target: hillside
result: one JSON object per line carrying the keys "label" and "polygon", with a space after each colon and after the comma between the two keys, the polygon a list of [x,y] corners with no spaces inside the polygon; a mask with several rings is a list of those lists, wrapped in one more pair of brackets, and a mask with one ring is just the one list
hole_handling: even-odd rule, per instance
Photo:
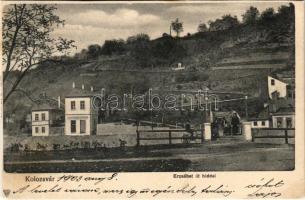
{"label": "hillside", "polygon": [[[92,85],[97,93],[104,87],[108,93],[122,94],[127,93],[144,93],[150,88],[160,88],[172,90],[183,90],[198,89],[205,87],[217,91],[241,93],[248,96],[258,98],[261,102],[267,98],[267,75],[280,69],[293,70],[294,66],[294,29],[289,29],[294,26],[294,21],[289,21],[284,25],[287,29],[283,29],[282,24],[269,27],[279,21],[280,15],[267,24],[261,23],[253,25],[241,25],[224,30],[200,32],[177,38],[166,35],[153,40],[142,40],[125,44],[123,50],[118,53],[97,54],[93,56],[87,55],[76,55],[70,58],[66,58],[62,63],[50,63],[39,66],[28,73],[18,87],[28,94],[17,92],[11,96],[11,100],[4,106],[5,112],[18,116],[18,120],[22,121],[35,103],[28,98],[39,99],[40,94],[45,93],[56,100],[58,96],[64,97],[71,89],[73,81],[79,88],[83,83],[88,90]],[[179,62],[187,69],[177,72],[173,71],[171,67],[176,67]]]}

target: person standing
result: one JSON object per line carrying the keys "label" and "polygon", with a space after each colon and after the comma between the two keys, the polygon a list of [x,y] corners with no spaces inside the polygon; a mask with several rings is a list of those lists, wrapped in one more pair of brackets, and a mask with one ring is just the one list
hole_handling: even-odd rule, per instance
{"label": "person standing", "polygon": [[237,135],[239,128],[239,126],[240,122],[239,117],[238,117],[236,112],[234,112],[231,120],[232,132],[233,135]]}

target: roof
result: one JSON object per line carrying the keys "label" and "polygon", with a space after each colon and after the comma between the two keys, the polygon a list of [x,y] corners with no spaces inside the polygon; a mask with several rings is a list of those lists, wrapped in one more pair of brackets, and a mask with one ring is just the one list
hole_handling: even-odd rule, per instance
{"label": "roof", "polygon": [[265,107],[260,110],[257,115],[253,118],[251,119],[268,119],[270,117],[269,112],[269,108],[268,107],[269,105]]}
{"label": "roof", "polygon": [[42,111],[51,110],[55,110],[59,109],[57,104],[53,103],[44,103],[40,104],[37,104],[32,107],[32,111]]}
{"label": "roof", "polygon": [[290,114],[294,114],[295,112],[295,108],[293,107],[283,107],[279,108],[276,112],[271,113],[271,115],[281,115]]}
{"label": "roof", "polygon": [[250,121],[258,121],[265,120],[269,120],[269,118],[251,118],[247,120]]}
{"label": "roof", "polygon": [[93,91],[89,91],[85,89],[75,88],[74,88],[65,96],[66,98],[73,97],[91,97],[95,95],[95,92]]}
{"label": "roof", "polygon": [[270,105],[276,105],[277,108],[289,107],[293,107],[292,104],[293,106],[293,102],[290,100],[286,98],[279,98],[277,99],[271,99],[270,101]]}

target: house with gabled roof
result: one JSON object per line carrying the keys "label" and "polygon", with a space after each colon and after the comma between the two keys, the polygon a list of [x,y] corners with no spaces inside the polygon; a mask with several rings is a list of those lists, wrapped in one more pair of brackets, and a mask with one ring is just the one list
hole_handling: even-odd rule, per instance
{"label": "house with gabled roof", "polygon": [[250,118],[247,120],[251,122],[251,127],[254,128],[267,128],[271,127],[271,118],[269,114],[269,110],[268,105],[262,109],[258,114],[257,116],[253,118]]}

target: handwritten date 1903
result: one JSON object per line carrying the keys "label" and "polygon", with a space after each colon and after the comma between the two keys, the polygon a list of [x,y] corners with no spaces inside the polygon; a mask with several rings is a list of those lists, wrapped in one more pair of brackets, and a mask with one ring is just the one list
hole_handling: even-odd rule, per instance
{"label": "handwritten date 1903", "polygon": [[60,176],[57,180],[57,182],[64,182],[68,181],[72,182],[87,181],[94,181],[96,185],[97,184],[105,180],[112,180],[117,177],[118,174],[116,173],[114,173],[109,176],[98,177],[94,176],[82,176],[66,175]]}

